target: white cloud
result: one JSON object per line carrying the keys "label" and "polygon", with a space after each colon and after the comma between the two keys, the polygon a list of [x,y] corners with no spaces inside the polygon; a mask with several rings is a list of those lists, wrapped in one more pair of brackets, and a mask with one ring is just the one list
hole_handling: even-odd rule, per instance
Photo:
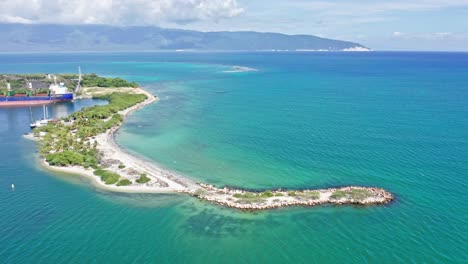
{"label": "white cloud", "polygon": [[237,0],[2,0],[0,3],[0,22],[9,23],[42,23],[65,24],[80,24],[84,23],[91,24],[134,25],[157,25],[164,22],[183,23],[202,20],[210,20],[214,21],[237,16],[245,11],[237,5]]}
{"label": "white cloud", "polygon": [[17,16],[5,15],[0,18],[1,23],[2,22],[10,23],[14,23],[29,24],[34,23],[34,22],[28,19],[21,17]]}
{"label": "white cloud", "polygon": [[291,2],[284,5],[292,5],[300,8],[318,12],[322,15],[353,16],[372,15],[388,13],[397,11],[418,12],[436,10],[453,7],[468,7],[468,0],[415,0],[411,1],[403,0],[388,0],[384,1],[366,0],[344,2],[336,1],[311,1],[299,0],[301,1]]}

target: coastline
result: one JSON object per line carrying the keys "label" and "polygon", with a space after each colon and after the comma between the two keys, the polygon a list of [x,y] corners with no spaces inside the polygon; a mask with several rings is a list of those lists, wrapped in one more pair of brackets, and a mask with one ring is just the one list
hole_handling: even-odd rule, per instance
{"label": "coastline", "polygon": [[[105,169],[118,174],[132,183],[126,186],[119,186],[115,184],[107,184],[94,174],[93,170],[78,166],[59,167],[48,164],[45,159],[41,159],[41,165],[48,169],[65,173],[84,176],[92,180],[95,186],[109,191],[131,193],[184,193],[215,204],[243,210],[262,210],[290,206],[314,206],[324,204],[331,204],[342,205],[346,204],[363,205],[376,205],[390,203],[394,198],[392,194],[380,188],[351,186],[336,188],[297,191],[293,190],[278,190],[259,192],[255,193],[231,188],[218,188],[208,184],[198,183],[188,178],[171,171],[164,169],[152,162],[139,157],[124,150],[116,143],[114,136],[122,124],[111,128],[103,133],[96,135],[93,139],[97,144],[97,149],[103,158],[102,163],[106,165]],[[118,112],[123,118],[140,109],[152,103],[157,102],[158,98],[140,88],[133,88],[134,93],[144,94],[148,97],[143,101]],[[147,183],[138,184],[137,179],[142,172],[150,179]],[[27,139],[39,140],[30,135],[27,135]]]}
{"label": "coastline", "polygon": [[[174,173],[154,165],[148,161],[139,158],[121,149],[115,141],[114,136],[115,132],[121,127],[117,126],[108,130],[104,133],[96,136],[95,139],[98,143],[98,150],[107,158],[118,158],[122,163],[130,165],[133,168],[137,168],[147,173],[148,177],[151,178],[151,183],[125,186],[107,185],[100,178],[93,174],[93,170],[78,166],[61,167],[48,164],[44,159],[41,159],[41,165],[52,170],[84,176],[91,179],[96,186],[110,191],[132,193],[183,193],[194,189],[195,183]],[[158,98],[146,91],[140,88],[132,88],[135,93],[140,93],[145,94],[148,98],[144,101],[119,112],[124,118],[134,112],[148,105],[158,101]],[[83,96],[78,99],[85,98],[92,98],[89,96]],[[156,184],[159,182],[164,182],[163,186]]]}

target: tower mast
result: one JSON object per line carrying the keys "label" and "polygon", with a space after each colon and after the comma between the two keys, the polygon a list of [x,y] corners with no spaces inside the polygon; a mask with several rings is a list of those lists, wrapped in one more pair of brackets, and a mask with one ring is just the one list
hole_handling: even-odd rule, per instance
{"label": "tower mast", "polygon": [[79,71],[78,80],[75,90],[75,93],[78,93],[79,92],[81,88],[82,76],[81,67],[78,67],[78,73]]}

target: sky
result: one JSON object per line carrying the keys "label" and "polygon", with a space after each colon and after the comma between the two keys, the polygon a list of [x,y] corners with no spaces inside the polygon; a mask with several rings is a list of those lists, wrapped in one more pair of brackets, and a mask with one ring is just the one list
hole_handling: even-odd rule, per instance
{"label": "sky", "polygon": [[119,26],[132,26],[139,25],[189,29],[205,31],[249,31],[276,32],[288,34],[308,34],[323,37],[357,42],[376,50],[423,50],[468,51],[468,0],[322,0],[318,1],[310,0],[78,0],[0,0],[0,23],[19,23],[38,24],[42,23],[63,24],[103,24]]}

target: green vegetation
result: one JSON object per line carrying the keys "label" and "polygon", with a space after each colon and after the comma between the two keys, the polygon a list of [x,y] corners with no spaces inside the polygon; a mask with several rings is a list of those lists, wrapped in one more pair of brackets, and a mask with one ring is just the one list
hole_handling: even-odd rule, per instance
{"label": "green vegetation", "polygon": [[119,183],[115,184],[118,186],[127,186],[132,184],[133,183],[129,180],[127,179],[123,179],[117,182]]}
{"label": "green vegetation", "polygon": [[247,192],[243,193],[237,193],[233,195],[233,197],[243,199],[250,199],[257,198],[258,196],[257,194],[250,192]]}
{"label": "green vegetation", "polygon": [[101,169],[97,169],[94,171],[94,175],[99,176],[103,182],[104,181],[107,184],[114,184],[118,182],[120,178],[120,175],[117,174],[106,170]]}
{"label": "green vegetation", "polygon": [[88,74],[83,76],[83,80],[82,83],[83,87],[134,87],[134,88],[138,87],[138,84],[134,82],[129,82],[120,78],[108,78],[100,77],[95,74]]}
{"label": "green vegetation", "polygon": [[264,191],[266,192],[257,193],[251,192],[237,193],[232,196],[239,199],[238,202],[243,203],[248,203],[261,202],[265,201],[266,198],[274,197],[276,195],[271,191]]}
{"label": "green vegetation", "polygon": [[148,175],[144,174],[141,174],[139,178],[139,179],[136,180],[137,183],[143,184],[149,182],[151,179],[146,176]]}
{"label": "green vegetation", "polygon": [[241,203],[248,203],[263,202],[264,200],[259,194],[251,192],[246,192],[242,194],[237,193],[232,196],[239,199],[238,202]]}
{"label": "green vegetation", "polygon": [[[9,80],[10,86],[11,84],[11,89],[19,89],[26,91],[28,90],[26,89],[21,89],[26,87],[26,83],[25,79],[21,78],[22,79],[15,79]],[[19,91],[18,93],[20,93]]]}
{"label": "green vegetation", "polygon": [[[114,184],[119,181],[120,176],[114,173],[100,169],[99,164],[100,157],[96,148],[98,143],[91,138],[105,132],[109,129],[118,125],[122,122],[123,118],[118,112],[146,100],[147,96],[143,94],[113,93],[98,98],[108,100],[109,104],[101,106],[96,106],[85,108],[64,119],[64,121],[73,121],[70,125],[63,122],[50,123],[46,126],[34,129],[34,134],[38,135],[41,131],[46,133],[40,142],[40,153],[50,165],[63,167],[76,165],[87,168],[91,167],[95,169],[95,175],[100,176],[103,181],[107,184]],[[146,177],[139,177],[144,181]],[[118,168],[123,168],[123,163]]]}
{"label": "green vegetation", "polygon": [[[4,94],[7,86],[7,82],[9,82],[11,86],[12,91],[10,95],[19,94],[26,94],[30,93],[27,82],[34,81],[36,86],[43,87],[40,89],[36,89],[39,87],[32,87],[35,89],[33,93],[48,93],[48,87],[54,80],[47,78],[47,74],[36,73],[38,74],[0,74],[0,94]],[[72,87],[76,86],[78,77],[76,74],[57,74],[57,82],[62,82],[68,87]]]}
{"label": "green vegetation", "polygon": [[259,196],[265,198],[274,197],[275,195],[270,191],[266,191],[261,193],[260,192]]}
{"label": "green vegetation", "polygon": [[120,169],[124,169],[126,166],[123,164],[119,164],[118,167]]}
{"label": "green vegetation", "polygon": [[[48,93],[49,91],[48,86],[53,82],[53,78],[48,78],[47,74],[0,74],[0,95],[9,96],[13,96],[16,94],[27,94],[27,95]],[[101,77],[95,74],[88,74],[83,76],[81,84],[84,87],[116,87],[114,88],[131,87],[135,88],[139,85],[134,82],[129,82],[120,78],[109,78]],[[56,74],[57,82],[60,83],[64,83],[67,87],[72,88],[77,85],[78,78],[78,74]],[[30,92],[27,82],[34,81],[34,90]],[[8,93],[7,89],[7,81],[10,85],[12,90]],[[36,89],[40,87],[43,88]]]}
{"label": "green vegetation", "polygon": [[65,150],[65,151],[57,153],[53,153],[46,156],[46,160],[50,165],[57,166],[62,166],[79,165],[83,164],[84,160],[84,155],[78,152],[68,151],[70,150]]}
{"label": "green vegetation", "polygon": [[334,192],[330,197],[330,198],[340,200],[338,199],[346,198],[348,192],[340,190],[338,190]]}
{"label": "green vegetation", "polygon": [[359,200],[367,198],[371,196],[371,194],[368,190],[362,189],[352,189],[350,194],[353,199],[359,199]]}
{"label": "green vegetation", "polygon": [[2,74],[0,75],[11,77],[9,76],[13,76],[17,78],[21,78],[31,80],[40,80],[45,79],[46,75],[42,73],[32,73],[30,74]]}
{"label": "green vegetation", "polygon": [[350,190],[337,190],[329,197],[336,200],[346,198],[358,200],[362,200],[372,195],[371,194],[368,190],[362,189],[352,189]]}
{"label": "green vegetation", "polygon": [[289,196],[293,197],[297,195],[296,192],[297,191],[289,191],[288,193],[288,197]]}
{"label": "green vegetation", "polygon": [[57,76],[60,80],[61,78],[69,80],[72,79],[78,79],[78,74],[57,74]]}

